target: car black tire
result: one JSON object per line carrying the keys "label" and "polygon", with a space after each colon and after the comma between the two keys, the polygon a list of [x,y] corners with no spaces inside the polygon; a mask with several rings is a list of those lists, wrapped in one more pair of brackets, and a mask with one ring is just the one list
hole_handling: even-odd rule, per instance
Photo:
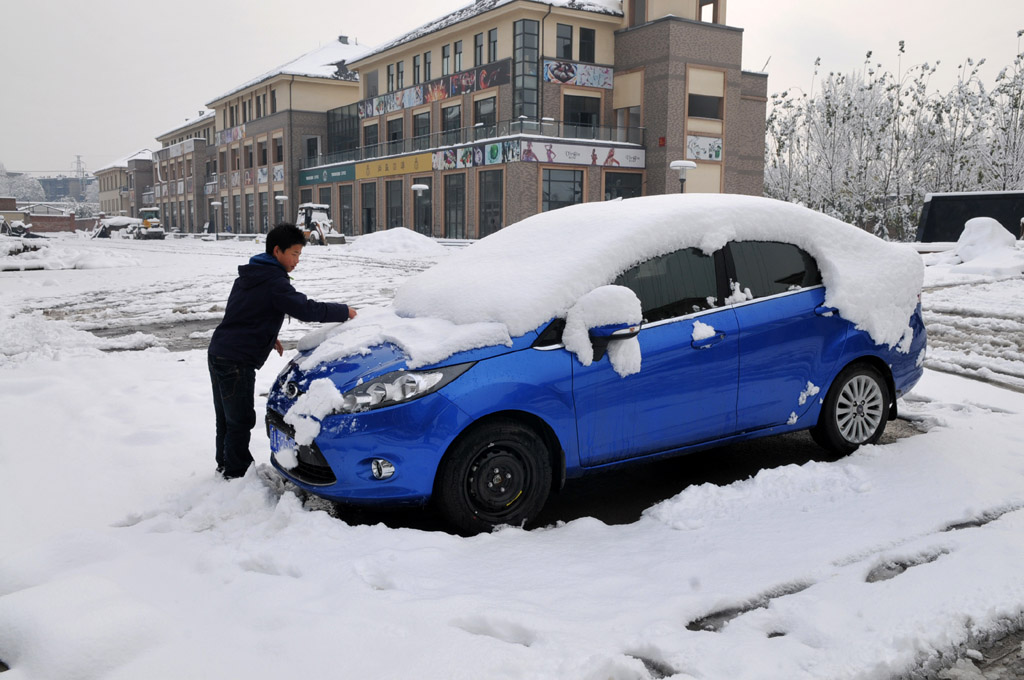
{"label": "car black tire", "polygon": [[443,516],[460,534],[473,535],[504,525],[522,526],[535,518],[547,500],[552,485],[552,469],[549,451],[542,438],[532,429],[512,420],[490,421],[465,433],[446,454],[439,471],[435,495],[437,506]]}
{"label": "car black tire", "polygon": [[876,443],[884,432],[890,408],[890,397],[887,383],[878,370],[868,364],[855,364],[845,368],[837,377],[830,388],[824,402],[818,423],[811,431],[812,438],[821,446],[840,456],[845,456],[863,445]]}

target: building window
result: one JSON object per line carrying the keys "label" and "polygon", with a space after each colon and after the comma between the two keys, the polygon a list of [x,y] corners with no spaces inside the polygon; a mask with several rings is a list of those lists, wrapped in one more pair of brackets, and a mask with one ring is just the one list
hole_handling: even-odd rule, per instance
{"label": "building window", "polygon": [[431,52],[428,51],[423,54],[423,78],[424,82],[431,80]]}
{"label": "building window", "polygon": [[454,56],[453,71],[458,72],[462,70],[462,40],[454,42]]}
{"label": "building window", "polygon": [[503,171],[499,170],[481,171],[478,176],[479,208],[479,236],[482,238],[499,230],[503,225]]}
{"label": "building window", "polygon": [[430,112],[427,111],[422,113],[413,115],[413,148],[418,150],[429,148],[430,144]]}
{"label": "building window", "polygon": [[307,166],[311,166],[319,164],[319,137],[310,137],[306,139],[306,152]]}
{"label": "building window", "polygon": [[379,93],[378,74],[378,70],[374,70],[360,75],[360,80],[365,82],[365,93],[367,98],[377,97]]}
{"label": "building window", "polygon": [[429,187],[425,190],[414,192],[413,218],[415,231],[427,236],[432,236],[432,178],[428,176],[427,177],[413,178],[413,184],[419,184]]}
{"label": "building window", "polygon": [[256,102],[256,119],[261,118],[263,115],[261,98],[257,95]]}
{"label": "building window", "polygon": [[300,203],[312,203],[313,197],[312,188],[300,189]]}
{"label": "building window", "polygon": [[274,139],[275,150],[274,153],[274,162],[279,163],[283,162],[283,138],[279,137]]}
{"label": "building window", "polygon": [[630,22],[630,26],[636,26],[646,23],[647,5],[647,0],[632,0],[630,3],[631,13]]}
{"label": "building window", "polygon": [[450,238],[466,239],[465,220],[465,173],[445,175],[444,180],[444,215],[445,237]]}
{"label": "building window", "polygon": [[542,211],[548,211],[583,202],[583,170],[543,169]]}
{"label": "building window", "polygon": [[364,140],[364,157],[373,157],[379,155],[377,148],[378,142],[378,124],[374,123],[369,125],[364,126],[363,130]]}
{"label": "building window", "polygon": [[538,120],[538,95],[539,21],[525,19],[514,22],[514,47],[513,118],[518,119],[524,116],[529,119]]}
{"label": "building window", "polygon": [[594,63],[596,58],[596,32],[594,29],[584,28],[581,27],[579,33],[579,62]]}
{"label": "building window", "polygon": [[420,55],[414,55],[412,59],[413,85],[420,84],[421,80],[421,59]]}
{"label": "building window", "polygon": [[611,200],[617,198],[632,198],[642,196],[642,183],[643,177],[641,173],[630,173],[608,172],[605,175],[604,196],[605,200]]}
{"label": "building window", "polygon": [[251,169],[254,165],[253,145],[249,144],[244,146],[245,169]]}
{"label": "building window", "polygon": [[347,236],[353,236],[353,188],[351,184],[346,185],[339,185],[338,198],[338,216],[337,223],[341,233]]}
{"label": "building window", "polygon": [[483,64],[484,44],[484,33],[479,33],[474,36],[474,67],[479,66]]}
{"label": "building window", "polygon": [[237,194],[232,197],[232,220],[231,224],[227,225],[227,230],[239,233],[242,222],[241,215],[241,198]]}
{"label": "building window", "polygon": [[573,26],[559,23],[556,29],[556,57],[560,59],[573,60]]}
{"label": "building window", "polygon": [[363,234],[375,232],[377,219],[376,212],[376,182],[369,182],[361,184],[361,210],[362,218],[361,225]]}
{"label": "building window", "polygon": [[259,193],[259,202],[261,226],[261,233],[267,233],[269,229],[269,210],[268,193],[264,191]]}
{"label": "building window", "polygon": [[250,193],[246,195],[246,233],[254,233],[255,229],[255,198],[254,194]]}
{"label": "building window", "polygon": [[[358,103],[327,111],[328,131],[327,143],[328,147],[327,153],[332,156],[332,161],[338,160],[336,155],[345,152],[350,152],[360,146],[359,139],[360,133]],[[353,154],[347,154],[346,160],[352,160]]]}
{"label": "building window", "polygon": [[385,183],[386,195],[386,227],[389,229],[403,226],[403,201],[402,199],[404,184],[402,180],[390,180]]}
{"label": "building window", "polygon": [[386,92],[392,92],[395,88],[395,79],[394,64],[390,64],[386,66],[387,79],[386,77],[387,88]]}
{"label": "building window", "polygon": [[487,58],[488,64],[497,60],[498,34],[498,28],[488,30],[488,53]]}
{"label": "building window", "polygon": [[403,143],[402,145],[403,136],[404,118],[395,118],[386,122],[388,143],[388,153],[393,155],[403,152]]}
{"label": "building window", "polygon": [[442,65],[441,76],[450,75],[450,55],[451,45],[444,45],[442,48]]}
{"label": "building window", "polygon": [[600,114],[601,98],[567,95],[564,97],[563,116],[567,137],[593,137],[600,122]]}
{"label": "building window", "polygon": [[396,63],[396,89],[400,90],[404,88],[404,60]]}
{"label": "building window", "polygon": [[268,161],[267,145],[265,141],[261,141],[257,143],[257,154],[259,166],[262,167],[267,165]]}
{"label": "building window", "polygon": [[482,139],[496,136],[496,113],[495,96],[474,101],[474,135],[475,139]]}
{"label": "building window", "polygon": [[696,94],[689,94],[688,99],[688,108],[687,115],[690,117],[695,117],[722,120],[722,108],[723,98],[720,97]]}
{"label": "building window", "polygon": [[448,145],[457,144],[461,142],[461,105],[453,105],[442,110],[442,122],[443,144]]}

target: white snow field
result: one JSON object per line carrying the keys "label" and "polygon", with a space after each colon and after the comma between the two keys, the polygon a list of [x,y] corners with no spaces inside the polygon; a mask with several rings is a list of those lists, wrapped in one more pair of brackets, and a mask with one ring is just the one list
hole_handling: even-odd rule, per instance
{"label": "white snow field", "polygon": [[[0,654],[5,680],[238,678],[555,679],[585,680],[671,678],[784,680],[922,677],[957,658],[968,667],[976,645],[1024,624],[1024,383],[1022,281],[1017,243],[987,249],[992,267],[948,253],[926,256],[924,306],[933,348],[923,382],[898,406],[918,434],[862,449],[843,460],[782,465],[727,484],[698,483],[649,508],[635,522],[611,526],[591,517],[464,538],[437,531],[348,523],[282,484],[269,466],[268,441],[258,425],[251,446],[257,464],[244,479],[226,482],[214,475],[212,411],[204,348],[240,264],[263,247],[250,241],[104,241],[67,237],[51,239],[32,257],[53,267],[20,272],[0,247],[0,363]],[[407,237],[400,245],[307,247],[293,276],[296,287],[316,299],[346,302],[364,310],[388,306],[401,282],[451,255],[453,249],[417,248]],[[262,395],[293,351],[272,358],[256,377]],[[315,327],[291,321],[281,334],[288,348]]]}

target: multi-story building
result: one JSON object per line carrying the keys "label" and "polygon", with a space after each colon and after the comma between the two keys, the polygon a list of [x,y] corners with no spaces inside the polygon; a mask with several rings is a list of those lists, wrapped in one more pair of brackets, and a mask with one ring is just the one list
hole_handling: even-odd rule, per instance
{"label": "multi-story building", "polygon": [[99,193],[100,211],[109,216],[125,215],[131,217],[138,217],[138,208],[143,206],[142,194],[151,182],[152,164],[152,152],[148,149],[143,149],[99,169],[94,174],[99,185]]}
{"label": "multi-story building", "polygon": [[741,71],[742,29],[726,26],[726,0],[607,0],[565,4],[542,0],[480,0],[474,4],[391,41],[347,64],[359,73],[360,99],[326,111],[326,150],[319,156],[308,146],[298,178],[299,199],[332,205],[336,225],[350,235],[403,225],[437,237],[478,238],[529,215],[575,203],[678,191],[679,175],[669,167],[674,160],[693,161],[685,187],[687,191],[762,194],[767,75]]}
{"label": "multi-story building", "polygon": [[328,110],[358,100],[360,96],[358,78],[346,65],[366,52],[368,48],[353,43],[344,35],[334,41],[227,92],[206,104],[214,111],[215,126],[203,194],[206,204],[206,213],[214,223],[237,233],[265,233],[271,225],[295,215],[298,169],[305,164],[315,164],[322,155],[326,135]]}
{"label": "multi-story building", "polygon": [[161,208],[161,220],[166,229],[187,233],[201,232],[210,219],[207,203],[207,178],[211,175],[215,157],[212,145],[215,133],[215,112],[202,110],[196,117],[187,121],[183,125],[156,137],[162,147],[153,153],[152,186],[144,195],[145,206],[157,205]]}

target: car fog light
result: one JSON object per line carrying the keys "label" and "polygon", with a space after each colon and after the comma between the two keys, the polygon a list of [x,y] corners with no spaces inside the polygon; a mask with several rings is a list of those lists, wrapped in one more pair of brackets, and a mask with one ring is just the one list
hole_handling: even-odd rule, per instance
{"label": "car fog light", "polygon": [[284,387],[284,392],[286,396],[290,399],[295,399],[300,395],[301,391],[297,383],[293,381],[289,381]]}
{"label": "car fog light", "polygon": [[395,469],[394,465],[389,461],[382,459],[374,459],[371,463],[371,469],[373,477],[378,480],[385,480],[393,476]]}

